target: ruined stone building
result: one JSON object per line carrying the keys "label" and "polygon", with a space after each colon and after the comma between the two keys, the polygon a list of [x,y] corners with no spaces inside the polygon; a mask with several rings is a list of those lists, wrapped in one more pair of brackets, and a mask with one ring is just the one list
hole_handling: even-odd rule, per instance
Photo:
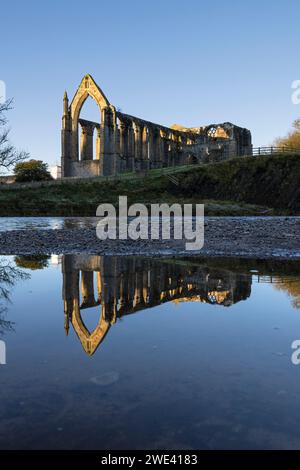
{"label": "ruined stone building", "polygon": [[[180,302],[191,301],[228,307],[240,301],[250,297],[252,281],[251,274],[237,273],[227,269],[210,267],[204,263],[191,267],[172,263],[160,263],[150,259],[146,261],[138,258],[97,256],[91,255],[64,255],[62,269],[63,280],[64,324],[67,335],[71,325],[86,353],[92,355],[105,338],[111,326],[124,316],[136,313],[167,302]],[[93,331],[89,331],[84,322],[84,310],[98,307],[98,322]]]}
{"label": "ruined stone building", "polygon": [[[192,163],[208,162],[232,157],[252,154],[251,135],[249,130],[234,125],[230,123],[214,124],[203,127],[188,128],[178,125],[167,127],[144,120],[118,111],[109,101],[90,75],[86,75],[81,82],[70,104],[66,92],[63,101],[62,134],[62,177],[75,176],[86,177],[117,174],[123,172],[146,171],[150,169],[181,165]],[[84,103],[89,96],[95,100],[99,108],[99,122],[88,121],[80,118],[80,112]],[[96,144],[93,150],[93,138],[96,132]]]}

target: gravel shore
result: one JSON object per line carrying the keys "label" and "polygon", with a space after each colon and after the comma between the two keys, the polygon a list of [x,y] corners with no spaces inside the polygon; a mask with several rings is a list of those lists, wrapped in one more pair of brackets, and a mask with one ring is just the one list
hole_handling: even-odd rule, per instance
{"label": "gravel shore", "polygon": [[91,227],[86,228],[40,229],[15,230],[0,232],[0,254],[61,254],[82,253],[108,255],[177,256],[234,256],[252,258],[267,258],[300,259],[300,218],[296,217],[246,218],[216,218],[205,219],[205,240],[204,247],[199,251],[185,251],[185,240],[110,240],[102,241],[96,238],[96,229]]}

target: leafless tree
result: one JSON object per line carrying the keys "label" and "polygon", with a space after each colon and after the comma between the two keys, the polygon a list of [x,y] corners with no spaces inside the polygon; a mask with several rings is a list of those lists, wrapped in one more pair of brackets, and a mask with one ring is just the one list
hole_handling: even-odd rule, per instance
{"label": "leafless tree", "polygon": [[7,126],[6,112],[12,109],[12,104],[13,100],[11,99],[0,104],[0,174],[5,170],[9,170],[17,163],[29,157],[29,153],[22,151],[18,151],[10,142],[8,137],[10,130]]}
{"label": "leafless tree", "polygon": [[13,330],[13,323],[5,318],[8,310],[8,306],[11,302],[11,291],[14,285],[19,281],[28,279],[30,276],[26,273],[12,264],[13,263],[5,258],[1,258],[0,261],[0,338],[7,331]]}

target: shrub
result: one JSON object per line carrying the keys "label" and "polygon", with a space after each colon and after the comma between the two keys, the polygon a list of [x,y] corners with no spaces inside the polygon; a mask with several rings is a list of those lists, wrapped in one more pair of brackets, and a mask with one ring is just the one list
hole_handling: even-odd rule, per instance
{"label": "shrub", "polygon": [[33,270],[44,269],[44,268],[48,267],[48,264],[50,257],[49,255],[30,255],[22,256],[20,255],[15,257],[15,262],[18,267]]}
{"label": "shrub", "polygon": [[48,170],[48,165],[40,160],[31,159],[31,160],[25,162],[21,162],[17,163],[14,169],[15,179],[16,183],[17,182],[44,181],[53,179]]}

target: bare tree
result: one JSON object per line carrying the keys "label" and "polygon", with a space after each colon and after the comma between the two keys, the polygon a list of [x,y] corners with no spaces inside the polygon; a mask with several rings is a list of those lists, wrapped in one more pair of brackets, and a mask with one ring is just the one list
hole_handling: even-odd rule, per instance
{"label": "bare tree", "polygon": [[0,174],[4,170],[8,170],[12,167],[17,163],[29,157],[29,153],[22,151],[18,151],[10,142],[8,137],[10,129],[6,127],[7,121],[8,123],[5,113],[11,109],[13,100],[11,99],[0,104]]}
{"label": "bare tree", "polygon": [[6,331],[10,331],[14,329],[13,322],[6,320],[6,316],[8,311],[8,306],[11,302],[11,291],[14,286],[18,281],[25,280],[30,278],[29,274],[24,272],[20,269],[13,265],[11,261],[7,261],[6,258],[0,258],[0,339]]}

